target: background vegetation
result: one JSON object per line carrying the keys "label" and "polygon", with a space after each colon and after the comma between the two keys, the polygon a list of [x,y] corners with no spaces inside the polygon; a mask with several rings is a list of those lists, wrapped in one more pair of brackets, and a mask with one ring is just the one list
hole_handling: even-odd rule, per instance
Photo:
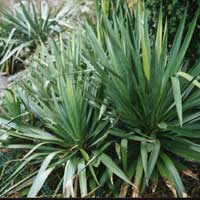
{"label": "background vegetation", "polygon": [[[188,26],[190,22],[193,17],[197,7],[199,6],[200,2],[199,0],[185,1],[175,0],[166,2],[168,1],[149,0],[151,1],[146,0],[146,6],[149,11],[151,22],[152,28],[155,28],[155,25],[157,21],[157,14],[160,8],[160,3],[162,3],[163,12],[164,16],[168,19],[169,33],[169,39],[171,42],[177,30],[178,25],[187,4],[189,5],[188,8],[186,20],[186,27]],[[200,34],[200,19],[199,19],[196,25],[192,40],[191,41],[190,46],[186,55],[186,57],[190,63],[190,64],[194,64],[199,59],[200,53],[200,46],[199,42]]]}

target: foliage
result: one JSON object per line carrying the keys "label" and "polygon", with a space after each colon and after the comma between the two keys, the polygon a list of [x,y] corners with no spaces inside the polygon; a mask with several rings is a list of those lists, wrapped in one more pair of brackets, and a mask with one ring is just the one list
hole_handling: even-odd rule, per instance
{"label": "foliage", "polygon": [[[194,16],[194,14],[200,4],[199,0],[184,1],[178,0],[170,1],[146,0],[145,3],[146,6],[149,11],[150,18],[150,24],[151,28],[155,28],[155,24],[156,24],[158,19],[157,16],[158,10],[159,12],[160,5],[162,2],[162,8],[164,15],[165,18],[166,16],[168,21],[169,37],[169,42],[173,41],[174,36],[176,32],[179,22],[182,18],[186,5],[187,4],[189,4],[188,9],[186,20],[186,28],[188,28],[191,21]],[[191,64],[196,62],[200,55],[200,47],[199,43],[200,33],[200,18],[199,18],[197,23],[195,29],[192,40],[191,41],[189,49],[186,55],[186,58],[189,59],[189,60]]]}
{"label": "foliage", "polygon": [[101,4],[97,4],[97,24],[86,23],[84,33],[76,34],[67,39],[49,37],[49,43],[46,47],[43,42],[35,51],[27,77],[19,82],[12,91],[8,90],[2,101],[2,109],[0,120],[0,148],[20,150],[24,152],[23,156],[15,166],[13,171],[8,177],[4,172],[0,178],[0,196],[6,196],[14,191],[22,191],[24,196],[33,197],[44,195],[43,189],[48,188],[48,194],[52,197],[95,197],[103,196],[112,197],[141,196],[148,187],[155,191],[161,177],[175,196],[183,197],[187,196],[181,177],[182,173],[186,171],[189,176],[194,176],[191,171],[182,163],[182,159],[196,163],[200,163],[200,128],[199,124],[200,88],[199,76],[200,72],[200,62],[189,69],[186,66],[184,58],[190,43],[199,15],[199,9],[195,14],[185,34],[187,8],[180,23],[171,48],[169,47],[168,32],[168,24],[166,20],[163,24],[163,13],[160,9],[156,30],[149,28],[147,11],[142,3],[138,4],[137,9],[132,12],[125,1],[121,0],[116,1],[112,0],[108,1],[102,0]]}
{"label": "foliage", "polygon": [[6,43],[9,48],[5,53],[3,50],[1,57],[0,65],[4,64],[6,61],[12,57],[19,57],[20,60],[25,60],[30,54],[34,52],[35,48],[42,43],[43,43],[51,36],[59,33],[66,29],[71,30],[70,20],[72,19],[75,12],[74,4],[69,4],[63,5],[58,9],[53,9],[49,7],[47,1],[40,1],[39,8],[33,0],[31,0],[26,2],[20,1],[19,5],[13,10],[12,8],[2,8],[1,11],[3,19],[3,23],[7,26],[3,26],[6,31],[6,33],[10,32],[13,34],[6,34],[4,38],[1,38],[2,43]]}
{"label": "foliage", "polygon": [[196,13],[184,38],[183,34],[187,10],[177,30],[172,49],[168,49],[167,30],[167,23],[163,26],[161,9],[155,37],[153,43],[148,30],[148,20],[146,16],[146,12],[139,8],[136,12],[136,17],[127,12],[128,20],[122,13],[118,17],[114,16],[111,21],[103,18],[103,30],[105,41],[100,43],[92,28],[87,26],[87,32],[88,38],[92,51],[86,48],[85,57],[97,72],[104,88],[105,98],[108,103],[104,105],[110,110],[113,110],[114,118],[119,117],[118,127],[120,130],[113,131],[113,135],[123,138],[128,138],[131,133],[137,142],[138,136],[144,139],[133,145],[137,150],[135,154],[135,160],[130,159],[128,165],[136,161],[135,188],[132,196],[138,196],[154,178],[158,179],[158,173],[162,177],[173,190],[176,190],[179,196],[186,196],[185,190],[178,172],[179,168],[176,160],[171,159],[171,153],[175,154],[191,161],[199,162],[199,147],[198,140],[194,140],[199,137],[199,125],[198,127],[199,115],[198,109],[199,103],[199,82],[194,79],[198,78],[200,67],[199,63],[186,73],[184,70],[184,57],[193,33],[199,13],[199,9]]}
{"label": "foliage", "polygon": [[[47,178],[51,179],[50,174],[54,171],[54,192],[53,196],[62,191],[64,197],[74,196],[79,195],[83,197],[87,195],[90,191],[94,191],[102,184],[100,179],[102,174],[93,168],[101,161],[105,166],[122,179],[129,183],[129,180],[105,152],[105,150],[113,144],[112,140],[107,141],[110,125],[109,118],[100,117],[98,109],[90,105],[86,95],[89,93],[95,97],[98,93],[97,88],[92,87],[91,80],[88,74],[84,72],[79,74],[78,71],[74,71],[80,64],[78,63],[80,52],[77,50],[74,55],[66,52],[63,48],[61,43],[60,49],[54,44],[52,48],[55,57],[45,53],[42,57],[47,55],[47,58],[41,60],[39,70],[33,70],[31,74],[18,90],[17,94],[25,107],[37,118],[41,121],[43,126],[39,128],[24,125],[14,120],[10,121],[2,118],[0,118],[1,125],[8,137],[6,141],[2,141],[2,148],[4,145],[8,148],[23,149],[30,150],[23,158],[19,167],[7,178],[2,177],[0,187],[0,193],[4,195],[20,185],[30,181],[37,173],[27,197],[34,197],[38,194]],[[27,162],[35,166],[33,172],[18,182],[15,182],[14,186],[8,187],[13,179],[20,175],[22,171],[26,169]],[[78,190],[73,186],[79,182],[80,188]],[[71,54],[72,56],[72,61],[68,61]],[[47,48],[43,51],[47,52]]]}

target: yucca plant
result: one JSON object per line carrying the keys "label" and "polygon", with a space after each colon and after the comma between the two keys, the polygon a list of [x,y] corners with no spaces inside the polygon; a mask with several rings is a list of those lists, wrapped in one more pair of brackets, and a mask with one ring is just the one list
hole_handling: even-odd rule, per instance
{"label": "yucca plant", "polygon": [[64,30],[67,32],[68,29],[69,33],[73,28],[72,23],[72,19],[74,19],[75,14],[77,10],[72,2],[69,2],[61,7],[55,9],[50,7],[46,0],[40,1],[38,6],[35,1],[31,0],[27,1],[20,1],[15,7],[15,9],[11,8],[1,8],[2,19],[3,23],[7,25],[8,29],[12,34],[12,38],[10,33],[1,38],[0,41],[9,44],[9,49],[5,49],[8,50],[1,55],[0,65],[3,65],[6,61],[12,57],[14,57],[14,60],[18,58],[24,60],[32,53],[35,51],[36,47],[42,43],[46,42],[48,37],[56,35]]}
{"label": "yucca plant", "polygon": [[[23,106],[41,122],[41,126],[37,128],[30,125],[26,125],[22,122],[11,120],[1,117],[0,120],[1,132],[8,135],[8,140],[1,140],[1,147],[15,149],[21,149],[27,151],[26,155],[21,159],[21,163],[9,177],[0,176],[0,192],[1,196],[7,195],[10,191],[23,189],[28,184],[33,183],[28,193],[28,197],[36,197],[39,193],[46,180],[49,182],[54,192],[51,196],[56,196],[60,193],[62,197],[88,196],[93,195],[96,190],[104,184],[109,177],[108,172],[116,175],[126,182],[131,184],[127,177],[106,152],[114,143],[114,139],[109,139],[109,132],[112,124],[109,117],[102,116],[99,111],[88,99],[88,94],[93,97],[93,102],[98,95],[98,88],[91,83],[90,70],[83,71],[83,67],[79,60],[81,55],[79,45],[75,45],[75,38],[65,51],[62,43],[58,46],[53,42],[50,55],[47,48],[43,47],[42,54],[36,59],[38,64],[33,66],[32,70],[26,81],[23,81],[18,88],[17,93],[18,98],[23,102]],[[16,178],[31,164],[33,168],[29,175],[20,180]],[[14,184],[10,184],[14,179]]]}
{"label": "yucca plant", "polygon": [[[200,134],[200,129],[199,124],[200,118],[199,111],[200,83],[198,82],[200,70],[200,63],[199,63],[187,70],[184,60],[184,56],[188,48],[199,14],[199,8],[191,21],[188,32],[184,32],[184,28],[187,9],[186,9],[177,31],[172,48],[168,48],[167,31],[167,19],[163,26],[162,11],[160,11],[156,34],[148,32],[148,18],[143,4],[138,4],[137,10],[133,13],[127,10],[125,16],[122,11],[117,14],[113,12],[113,17],[109,20],[104,16],[101,31],[104,35],[104,41],[99,40],[98,34],[88,25],[86,27],[86,32],[88,40],[84,53],[84,58],[91,68],[95,69],[99,80],[101,80],[104,91],[104,98],[103,105],[107,110],[112,112],[114,118],[120,118],[116,127],[110,133],[120,138],[125,139],[125,143],[129,150],[125,157],[126,163],[123,167],[126,173],[129,165],[135,165],[135,172],[129,176],[131,182],[134,182],[134,189],[132,190],[132,196],[137,196],[143,194],[147,186],[151,185],[156,186],[161,176],[174,194],[183,197],[187,195],[181,179],[180,174],[186,166],[181,163],[181,158],[194,162],[200,163],[200,146],[199,142]],[[121,193],[124,196],[128,194],[128,187],[126,184],[121,186]],[[137,141],[138,137],[144,138],[146,141]]]}
{"label": "yucca plant", "polygon": [[[24,49],[28,47],[33,50],[38,42],[46,40],[48,35],[50,31],[50,25],[53,23],[48,21],[50,16],[51,16],[50,12],[48,13],[47,5],[45,6],[41,2],[40,13],[36,13],[36,6],[33,2],[24,3],[20,1],[20,6],[16,7],[14,12],[12,8],[2,8],[1,13],[3,16],[3,22],[8,25],[9,29],[12,34],[8,33],[8,34],[1,38],[2,43],[6,43],[9,48],[6,49],[6,51],[2,51],[1,61],[0,64],[2,65],[6,62],[11,58],[15,59],[14,57],[18,57],[20,52],[24,51]],[[42,15],[41,14],[42,12],[46,12]],[[12,65],[13,63],[9,64]],[[14,67],[9,67],[12,68]]]}
{"label": "yucca plant", "polygon": [[[148,33],[148,23],[145,9],[139,4],[137,10],[134,15],[129,11],[125,1],[121,1],[118,10],[113,11],[109,17],[103,11],[100,31],[100,36],[87,24],[86,29],[86,34],[80,37],[75,36],[67,45],[60,40],[59,45],[53,42],[48,49],[42,46],[41,54],[33,58],[34,62],[29,75],[17,88],[17,101],[10,101],[12,97],[8,95],[7,100],[12,104],[19,101],[21,106],[40,122],[33,125],[19,121],[17,116],[9,115],[0,118],[0,130],[6,138],[0,140],[0,147],[25,150],[27,154],[20,160],[20,164],[9,177],[0,176],[0,196],[8,195],[11,190],[19,191],[31,185],[28,189],[28,197],[38,196],[45,182],[49,183],[54,192],[53,197],[59,194],[63,197],[78,196],[98,196],[98,192],[105,192],[109,196],[141,196],[149,185],[154,191],[161,176],[174,195],[186,196],[186,192],[179,174],[183,172],[191,176],[195,175],[180,161],[184,159],[194,162],[199,162],[200,147],[199,142],[199,100],[200,95],[198,77],[200,70],[200,63],[188,70],[184,64],[184,55],[188,47],[198,15],[198,10],[190,26],[188,32],[184,35],[184,27],[186,10],[175,37],[173,47],[169,50],[167,39],[167,21],[163,27],[162,12],[160,12],[156,35]],[[23,171],[28,170],[31,164],[30,174],[19,180]],[[4,106],[7,114],[11,110]]]}
{"label": "yucca plant", "polygon": [[25,41],[29,41],[33,40],[34,43],[41,41],[45,41],[50,33],[52,32],[52,26],[55,26],[57,23],[55,19],[56,15],[58,11],[57,11],[50,9],[46,1],[41,1],[39,5],[41,5],[37,9],[36,4],[34,1],[28,1],[26,2],[20,1],[19,6],[16,7],[14,12],[12,8],[8,9],[9,8],[1,10],[2,13],[4,18],[7,22],[11,23],[13,27],[15,27],[17,34],[16,32],[16,37],[20,37]]}

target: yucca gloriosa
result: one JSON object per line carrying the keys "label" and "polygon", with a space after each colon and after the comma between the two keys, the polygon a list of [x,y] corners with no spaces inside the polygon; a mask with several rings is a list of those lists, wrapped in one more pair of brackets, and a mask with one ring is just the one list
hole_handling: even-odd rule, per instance
{"label": "yucca gloriosa", "polygon": [[[187,167],[180,162],[180,157],[193,162],[199,162],[200,147],[199,142],[199,115],[198,110],[200,103],[198,99],[200,95],[198,77],[200,70],[200,63],[189,69],[184,68],[184,55],[188,47],[198,16],[198,10],[187,33],[183,35],[186,11],[178,29],[172,49],[168,49],[167,34],[167,21],[163,27],[162,12],[160,12],[155,38],[148,33],[148,23],[145,10],[140,3],[135,13],[131,13],[124,1],[120,1],[118,11],[110,11],[108,20],[104,11],[100,21],[101,25],[94,30],[87,24],[86,33],[77,40],[73,39],[71,45],[67,44],[67,51],[62,43],[58,46],[53,43],[51,50],[44,48],[41,55],[36,59],[37,66],[32,68],[30,76],[17,88],[17,96],[29,112],[33,114],[40,128],[35,128],[13,120],[0,118],[1,132],[8,135],[8,139],[0,142],[2,147],[30,150],[22,159],[22,163],[10,177],[3,179],[0,185],[0,194],[5,195],[11,190],[29,181],[34,181],[28,196],[36,196],[48,177],[54,184],[55,191],[54,196],[61,192],[62,182],[64,196],[75,196],[77,191],[79,196],[92,195],[99,188],[110,191],[110,196],[137,196],[142,194],[147,186],[157,186],[160,175],[175,194],[173,195],[186,196],[186,192],[180,177],[179,172],[187,170],[193,175]],[[12,179],[18,176],[28,163],[34,164],[35,169],[29,176],[9,187]],[[113,174],[117,175],[120,179],[115,178],[115,183],[112,187],[107,180],[113,181]],[[76,191],[78,180],[79,176],[80,189]],[[49,176],[52,171],[59,176]],[[121,166],[121,170],[115,163]],[[105,168],[100,163],[104,164]]]}
{"label": "yucca gloriosa", "polygon": [[[33,50],[38,42],[42,41],[43,42],[46,40],[50,32],[50,27],[52,24],[52,22],[49,22],[51,14],[51,12],[48,13],[47,3],[45,6],[41,3],[40,9],[40,13],[37,12],[36,6],[33,1],[29,1],[25,3],[20,0],[20,6],[16,7],[14,12],[12,8],[1,8],[2,19],[3,23],[7,25],[9,30],[12,34],[8,34],[1,38],[1,41],[7,43],[5,45],[9,47],[6,52],[2,52],[1,60],[0,64],[2,65],[12,57],[17,57],[21,51],[28,47]],[[1,26],[4,28],[5,30],[5,26]],[[42,16],[42,11],[44,13]]]}
{"label": "yucca gloriosa", "polygon": [[48,5],[46,1],[41,1],[39,5],[39,10],[36,6],[35,2],[31,0],[27,1],[28,2],[18,1],[20,2],[19,6],[15,8],[14,12],[12,8],[6,9],[6,8],[2,10],[1,11],[5,20],[9,23],[13,25],[11,26],[16,28],[16,38],[23,38],[24,41],[29,41],[33,40],[33,42],[45,41],[51,32],[52,30],[52,26],[55,26],[57,22],[54,18],[56,18],[56,15],[58,11],[52,11],[52,10]]}
{"label": "yucca gloriosa", "polygon": [[[66,30],[70,31],[72,28],[71,24],[71,20],[74,16],[76,11],[74,4],[71,3],[64,5],[56,10],[48,5],[47,1],[43,0],[36,4],[36,2],[32,0],[24,1],[20,0],[18,5],[14,8],[1,8],[0,12],[2,16],[2,22],[9,28],[7,28],[12,34],[8,34],[0,39],[0,41],[4,42],[9,45],[7,51],[3,53],[3,56],[1,56],[0,65],[4,64],[6,61],[12,57],[15,57],[14,60],[17,58],[24,60],[32,53],[33,53],[37,46],[42,42],[44,43],[50,36],[58,34],[64,30],[67,32]],[[5,29],[5,25],[1,27]]]}
{"label": "yucca gloriosa", "polygon": [[95,33],[90,26],[86,26],[88,39],[92,50],[87,48],[84,55],[96,71],[99,78],[102,82],[104,88],[105,98],[108,102],[105,106],[110,110],[111,108],[115,117],[119,117],[118,128],[111,133],[122,138],[128,138],[129,134],[142,137],[150,141],[145,141],[134,143],[135,148],[139,150],[135,154],[135,157],[129,157],[129,163],[136,162],[135,183],[135,188],[133,192],[133,196],[138,196],[141,192],[143,193],[150,181],[158,181],[158,174],[160,174],[171,187],[176,189],[179,196],[185,196],[186,192],[178,172],[180,164],[177,164],[178,160],[171,158],[177,155],[189,161],[200,162],[199,128],[199,94],[200,96],[198,77],[200,70],[200,62],[189,69],[185,69],[184,64],[184,56],[189,45],[199,14],[199,8],[197,11],[190,25],[187,33],[184,33],[184,27],[187,10],[186,9],[177,31],[172,48],[169,50],[167,38],[167,19],[163,27],[162,15],[162,11],[160,11],[156,34],[151,35],[148,31],[148,18],[145,10],[140,3],[137,9],[133,15],[125,6],[126,16],[122,12],[116,16],[115,12],[110,20],[104,17],[101,28],[104,36],[104,41],[99,41],[99,37]]}
{"label": "yucca gloriosa", "polygon": [[[17,97],[22,101],[25,108],[40,122],[38,126],[43,126],[40,128],[35,128],[18,121],[1,118],[0,123],[2,128],[1,133],[4,137],[8,134],[7,138],[1,141],[3,147],[29,150],[22,160],[22,162],[9,178],[5,178],[3,175],[0,186],[0,194],[4,195],[20,185],[31,181],[37,172],[37,174],[27,197],[33,197],[37,195],[48,177],[54,170],[58,177],[54,177],[54,195],[61,192],[66,197],[79,195],[83,197],[96,190],[108,179],[107,170],[102,172],[93,168],[96,166],[100,166],[100,162],[118,176],[130,184],[130,182],[126,176],[117,166],[106,153],[107,149],[114,144],[114,140],[108,140],[109,132],[111,125],[110,119],[101,116],[99,110],[90,105],[90,101],[87,100],[88,92],[95,99],[98,94],[98,88],[92,87],[90,75],[89,77],[90,72],[78,71],[80,67],[79,58],[80,54],[79,49],[75,46],[71,51],[63,49],[63,43],[58,47],[54,42],[51,50],[53,56],[48,53],[47,49],[43,49],[42,57],[38,60],[40,69],[36,70],[34,67],[31,73],[17,90]],[[36,169],[30,174],[22,180],[9,187],[11,181],[19,175],[26,167],[28,163],[36,164]],[[79,180],[80,189],[76,190],[78,182]],[[62,183],[63,189],[60,188]]]}

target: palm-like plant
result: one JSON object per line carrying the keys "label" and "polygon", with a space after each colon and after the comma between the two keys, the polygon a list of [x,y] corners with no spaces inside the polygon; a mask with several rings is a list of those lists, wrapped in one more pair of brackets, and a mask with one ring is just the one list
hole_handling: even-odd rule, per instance
{"label": "palm-like plant", "polygon": [[[31,0],[27,1],[19,1],[19,6],[18,3],[14,10],[11,8],[3,8],[0,10],[2,15],[2,20],[6,27],[2,26],[4,30],[7,26],[7,35],[4,34],[4,37],[0,37],[0,42],[5,43],[8,48],[1,52],[0,65],[4,64],[6,61],[12,57],[15,57],[14,60],[18,57],[22,59],[27,58],[35,49],[39,45],[43,42],[44,43],[50,36],[54,36],[64,30],[70,31],[73,27],[72,28],[71,22],[74,17],[77,10],[72,2],[69,2],[58,9],[54,9],[50,7],[46,1],[40,1],[38,6],[35,1]],[[26,48],[29,51],[25,51]]]}
{"label": "palm-like plant", "polygon": [[58,11],[50,9],[46,1],[41,1],[39,5],[40,5],[38,10],[36,3],[33,1],[24,2],[20,1],[19,7],[18,5],[15,10],[14,12],[13,9],[5,9],[1,10],[2,13],[4,18],[8,23],[12,24],[12,27],[15,27],[16,31],[16,37],[21,37],[25,41],[32,41],[35,43],[40,41],[44,42],[52,31],[53,26],[54,26],[58,23],[56,20],[56,16],[58,13]]}
{"label": "palm-like plant", "polygon": [[[103,42],[88,24],[86,28],[88,40],[91,48],[85,48],[84,57],[97,72],[98,77],[101,81],[104,88],[105,98],[104,105],[107,109],[112,110],[114,118],[119,117],[118,127],[112,131],[113,135],[123,138],[128,139],[131,146],[129,152],[135,151],[135,155],[126,155],[129,159],[126,166],[135,163],[136,167],[135,173],[131,176],[134,181],[134,185],[133,196],[137,196],[143,192],[150,182],[155,185],[158,181],[159,176],[163,177],[169,187],[180,196],[186,196],[186,192],[179,174],[184,168],[173,155],[176,155],[193,162],[200,162],[200,144],[199,146],[200,130],[199,124],[200,118],[199,111],[200,83],[198,82],[200,70],[200,64],[198,63],[193,67],[188,70],[184,68],[184,56],[189,45],[199,13],[199,9],[196,13],[190,25],[188,32],[184,34],[184,27],[187,10],[185,12],[176,34],[172,48],[168,49],[167,32],[167,21],[163,24],[161,10],[159,17],[156,34],[151,36],[148,30],[148,20],[144,9],[140,3],[134,15],[126,8],[126,16],[123,12],[115,13],[110,21],[104,17],[101,31],[105,37]],[[130,140],[130,136],[139,136],[149,141],[133,142]],[[127,193],[127,186],[122,188],[123,195]]]}
{"label": "palm-like plant", "polygon": [[[135,14],[131,13],[124,1],[120,1],[117,11],[109,13],[109,20],[106,10],[106,0],[103,13],[99,19],[102,26],[97,25],[96,32],[87,24],[85,37],[75,37],[66,45],[60,40],[59,45],[53,42],[49,48],[41,47],[41,53],[33,58],[34,62],[29,75],[16,89],[17,93],[16,97],[6,96],[4,107],[6,116],[0,118],[0,130],[5,139],[0,139],[0,147],[19,149],[24,149],[27,153],[20,161],[21,163],[9,177],[0,176],[0,196],[4,195],[15,189],[20,190],[31,183],[31,187],[28,193],[29,198],[37,196],[46,181],[50,181],[55,196],[60,193],[65,197],[94,195],[96,190],[100,188],[113,195],[127,196],[131,192],[133,197],[142,194],[149,185],[155,188],[161,176],[176,196],[186,196],[186,192],[179,174],[186,171],[192,176],[192,172],[180,162],[181,158],[195,162],[200,162],[199,127],[199,91],[200,83],[198,82],[200,69],[199,63],[188,70],[184,65],[184,56],[189,44],[198,16],[198,11],[191,23],[188,32],[184,35],[184,27],[186,11],[178,29],[172,48],[168,49],[167,32],[167,21],[163,27],[161,11],[157,27],[157,32],[154,37],[148,33],[148,23],[145,10],[139,4]],[[19,116],[24,115],[27,111],[33,115],[37,122],[30,125],[21,121]],[[33,166],[30,174],[19,181],[20,173],[27,168],[27,163]],[[14,115],[10,112],[10,104],[16,111]],[[112,187],[113,179],[113,174],[120,178],[114,177],[115,183]],[[23,110],[18,110],[19,103]],[[49,175],[54,172],[54,176]]]}
{"label": "palm-like plant", "polygon": [[[51,173],[54,172],[53,182],[54,196],[58,193],[62,193],[64,197],[86,196],[93,192],[106,182],[101,179],[101,175],[107,173],[107,171],[94,170],[94,166],[99,166],[100,162],[123,180],[131,184],[125,174],[123,173],[106,153],[107,148],[113,144],[114,140],[108,140],[109,132],[111,124],[109,119],[99,115],[99,110],[92,106],[87,99],[87,93],[90,93],[95,99],[98,94],[98,89],[91,84],[91,78],[87,71],[77,71],[81,69],[79,60],[80,52],[78,46],[73,46],[72,51],[63,49],[63,45],[61,42],[60,51],[55,43],[50,51],[54,54],[49,55],[47,49],[43,49],[44,53],[41,54],[38,60],[40,68],[33,68],[31,75],[21,85],[18,89],[17,95],[23,103],[27,110],[33,114],[42,124],[42,128],[35,128],[13,120],[11,121],[4,118],[0,118],[1,131],[8,135],[8,139],[1,141],[1,147],[29,150],[26,155],[22,158],[20,166],[7,178],[2,177],[0,185],[0,194],[5,195],[18,186],[22,189],[28,182],[33,181],[33,183],[27,197],[34,197],[38,195],[44,183],[48,178],[52,181]],[[22,171],[26,169],[28,163],[30,163],[36,168],[30,174],[10,187],[9,187],[12,180],[18,177]],[[77,189],[78,181],[81,186]]]}

